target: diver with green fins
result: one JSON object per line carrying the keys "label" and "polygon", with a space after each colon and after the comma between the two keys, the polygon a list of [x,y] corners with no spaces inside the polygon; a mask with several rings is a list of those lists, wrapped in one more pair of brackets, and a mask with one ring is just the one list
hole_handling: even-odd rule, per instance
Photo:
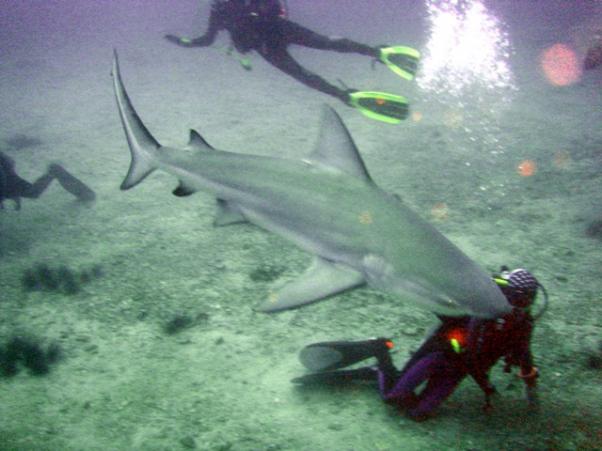
{"label": "diver with green fins", "polygon": [[[500,275],[493,278],[512,307],[511,313],[495,318],[485,319],[468,316],[458,317],[439,317],[442,324],[428,337],[400,371],[393,364],[390,352],[394,343],[385,337],[359,341],[335,341],[316,343],[306,346],[299,354],[300,361],[311,373],[295,378],[292,382],[306,386],[325,385],[346,385],[360,382],[377,384],[383,401],[402,409],[412,420],[423,421],[431,417],[438,406],[450,396],[466,376],[471,376],[485,394],[484,411],[491,411],[491,398],[497,391],[488,378],[490,370],[502,356],[505,362],[504,371],[509,374],[514,366],[519,367],[518,377],[524,382],[527,401],[531,409],[539,406],[536,388],[539,373],[534,364],[530,348],[531,336],[535,321],[542,316],[547,307],[547,292],[531,273],[523,269],[511,271],[504,267]],[[538,313],[531,313],[539,287],[544,293],[544,303]],[[346,368],[369,358],[375,358],[378,365],[356,368]]]}
{"label": "diver with green fins", "polygon": [[[225,30],[229,32],[233,47],[241,54],[245,54],[252,50],[256,51],[269,63],[307,86],[337,98],[346,104],[357,109],[368,117],[388,123],[397,124],[409,115],[409,105],[405,97],[388,93],[341,88],[332,84],[301,66],[288,52],[289,45],[298,45],[321,50],[330,50],[343,53],[355,53],[371,57],[383,63],[395,73],[406,80],[412,80],[417,70],[420,53],[413,48],[402,46],[383,46],[373,47],[342,38],[332,38],[318,34],[288,19],[288,14],[285,2],[278,0],[212,0],[208,28],[202,36],[192,39],[169,34],[165,36],[167,40],[183,47],[206,47],[214,43],[218,31]],[[249,60],[243,57],[241,64],[246,71],[251,69]]]}

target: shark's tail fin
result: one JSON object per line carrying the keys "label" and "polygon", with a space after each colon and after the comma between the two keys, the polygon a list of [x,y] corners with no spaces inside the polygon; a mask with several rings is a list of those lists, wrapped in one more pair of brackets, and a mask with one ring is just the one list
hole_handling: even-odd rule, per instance
{"label": "shark's tail fin", "polygon": [[117,52],[114,51],[112,70],[113,83],[116,98],[121,120],[129,146],[132,159],[127,175],[120,187],[122,190],[126,190],[138,184],[156,168],[155,160],[158,150],[161,146],[144,125],[133,107],[123,84],[120,73]]}

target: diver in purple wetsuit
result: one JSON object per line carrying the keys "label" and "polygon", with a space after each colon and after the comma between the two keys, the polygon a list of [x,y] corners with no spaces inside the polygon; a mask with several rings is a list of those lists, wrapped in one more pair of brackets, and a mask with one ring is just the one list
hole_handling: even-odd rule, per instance
{"label": "diver in purple wetsuit", "polygon": [[[442,323],[413,355],[400,372],[393,365],[389,351],[393,343],[382,338],[356,342],[327,342],[310,345],[302,351],[300,357],[305,366],[318,372],[297,378],[293,382],[305,384],[334,383],[338,384],[356,380],[377,380],[381,397],[388,403],[394,404],[405,410],[410,417],[417,421],[426,420],[443,401],[449,397],[465,377],[471,376],[486,395],[485,409],[491,409],[490,396],[497,392],[489,380],[489,371],[502,356],[505,361],[505,371],[509,373],[514,365],[520,368],[518,376],[525,382],[528,401],[533,408],[537,405],[536,382],[538,375],[530,350],[530,340],[535,320],[530,311],[540,285],[530,273],[522,268],[511,272],[506,271],[495,279],[513,308],[512,312],[499,318],[485,320],[472,317],[440,317]],[[376,357],[378,366],[346,370],[336,370],[369,357]],[[417,394],[416,389],[426,382],[423,389]],[[544,314],[542,309],[537,316]]]}
{"label": "diver in purple wetsuit", "polygon": [[[348,39],[323,36],[288,19],[286,4],[279,0],[213,0],[207,30],[202,36],[193,39],[169,34],[164,37],[169,41],[183,47],[206,47],[212,45],[219,31],[224,30],[229,32],[233,48],[243,55],[254,50],[268,63],[307,86],[339,99],[348,105],[356,108],[369,117],[386,122],[397,123],[408,116],[408,105],[406,99],[401,96],[381,92],[361,91],[336,86],[304,68],[288,52],[289,45],[297,45],[322,50],[328,50],[344,53],[353,53],[370,57],[383,63],[398,75],[408,80],[414,77],[420,55],[418,51],[405,46],[368,46]],[[251,66],[247,59],[241,59],[241,63],[245,69],[250,70]]]}

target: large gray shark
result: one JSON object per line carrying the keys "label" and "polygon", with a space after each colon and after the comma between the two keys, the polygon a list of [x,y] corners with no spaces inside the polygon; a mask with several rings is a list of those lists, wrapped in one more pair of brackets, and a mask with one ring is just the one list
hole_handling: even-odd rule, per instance
{"label": "large gray shark", "polygon": [[119,112],[132,157],[130,168],[121,186],[122,190],[131,189],[156,169],[164,170],[180,180],[174,194],[181,196],[203,191],[213,194],[219,202],[215,225],[249,222],[286,238],[316,256],[313,265],[300,277],[268,295],[257,311],[272,312],[299,307],[363,285],[397,295],[404,301],[417,303],[436,313],[455,316],[468,314],[488,318],[507,313],[511,308],[500,290],[486,273],[432,226],[404,205],[396,196],[386,193],[373,182],[347,129],[335,111],[325,107],[317,148],[306,158],[297,160],[235,153],[213,149],[195,130],[190,130],[190,140],[187,149],[177,149],[161,146],[149,132],[134,109],[124,87],[115,53],[112,73]]}

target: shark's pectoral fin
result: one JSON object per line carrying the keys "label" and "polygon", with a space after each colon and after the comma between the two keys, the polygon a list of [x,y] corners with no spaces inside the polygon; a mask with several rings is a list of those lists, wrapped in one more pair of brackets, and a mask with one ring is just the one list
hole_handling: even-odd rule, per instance
{"label": "shark's pectoral fin", "polygon": [[291,309],[321,300],[327,297],[364,284],[365,282],[363,275],[359,272],[346,266],[332,262],[316,257],[312,266],[299,278],[286,284],[277,291],[270,294],[268,299],[254,310],[268,313]]}
{"label": "shark's pectoral fin", "polygon": [[221,199],[217,199],[217,212],[216,217],[214,221],[214,226],[223,226],[240,223],[247,222],[247,220],[240,210],[234,205],[226,201]]}

